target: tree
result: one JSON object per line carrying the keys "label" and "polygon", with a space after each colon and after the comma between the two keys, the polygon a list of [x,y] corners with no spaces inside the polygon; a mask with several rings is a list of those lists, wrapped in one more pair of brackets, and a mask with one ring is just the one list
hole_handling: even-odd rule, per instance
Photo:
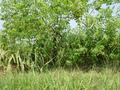
{"label": "tree", "polygon": [[[76,64],[81,65],[85,65],[89,66],[95,64],[102,64],[105,62],[112,60],[118,60],[119,56],[119,47],[119,42],[118,44],[119,37],[117,29],[119,29],[119,20],[114,17],[111,16],[112,11],[110,8],[104,9],[100,8],[103,3],[109,4],[116,3],[110,0],[104,1],[106,0],[97,0],[90,4],[88,4],[88,0],[33,0],[2,0],[1,5],[1,19],[4,20],[4,30],[2,31],[1,44],[1,48],[5,50],[5,51],[9,51],[9,57],[12,57],[11,61],[16,62],[20,62],[16,60],[22,60],[22,62],[27,63],[33,64],[33,66],[38,67],[43,67],[43,66],[48,64],[54,66],[62,65],[63,66],[67,64],[74,65]],[[69,23],[69,22],[72,18],[73,19],[77,22],[78,26],[76,29],[77,33],[70,28]],[[99,12],[97,16],[92,16],[89,12],[90,9],[96,10]],[[14,55],[14,60],[13,58]]]}

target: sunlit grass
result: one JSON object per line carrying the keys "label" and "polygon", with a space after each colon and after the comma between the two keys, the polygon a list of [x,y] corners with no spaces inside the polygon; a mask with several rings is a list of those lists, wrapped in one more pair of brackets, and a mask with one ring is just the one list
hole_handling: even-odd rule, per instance
{"label": "sunlit grass", "polygon": [[9,73],[0,76],[0,90],[120,90],[120,72],[115,72],[111,70],[107,69],[100,72],[95,72],[97,71],[92,70],[88,72],[84,72],[79,70],[75,70],[71,71],[60,69],[55,69],[57,70],[53,70],[40,73],[31,72],[27,73],[19,73],[13,74]]}

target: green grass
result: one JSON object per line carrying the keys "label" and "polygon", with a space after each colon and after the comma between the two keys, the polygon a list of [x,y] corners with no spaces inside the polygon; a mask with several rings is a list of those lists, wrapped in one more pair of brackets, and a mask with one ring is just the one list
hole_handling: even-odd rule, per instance
{"label": "green grass", "polygon": [[104,70],[100,71],[102,72],[97,72],[93,70],[89,71],[90,72],[85,72],[78,70],[69,71],[61,69],[55,69],[57,70],[53,70],[40,73],[28,72],[30,73],[19,73],[15,74],[8,73],[4,75],[0,75],[0,90],[120,90],[120,72],[115,72],[111,70],[108,69]]}

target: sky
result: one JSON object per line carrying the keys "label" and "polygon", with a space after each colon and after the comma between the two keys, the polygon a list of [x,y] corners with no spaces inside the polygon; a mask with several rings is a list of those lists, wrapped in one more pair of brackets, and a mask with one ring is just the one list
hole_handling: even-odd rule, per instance
{"label": "sky", "polygon": [[3,21],[0,20],[0,29],[2,29]]}
{"label": "sky", "polygon": [[[120,3],[116,3],[118,4],[114,4],[109,7],[113,9],[113,11],[112,15],[115,16],[117,11],[117,8],[120,7]],[[75,28],[77,25],[76,21],[73,19],[69,21],[71,28]],[[93,13],[91,13],[93,16],[98,14],[98,11],[94,10],[93,9]],[[3,27],[3,22],[4,21],[0,20],[0,31]],[[104,4],[100,7],[104,9],[108,7],[106,4]],[[92,3],[93,1],[94,0],[89,0],[89,3]]]}

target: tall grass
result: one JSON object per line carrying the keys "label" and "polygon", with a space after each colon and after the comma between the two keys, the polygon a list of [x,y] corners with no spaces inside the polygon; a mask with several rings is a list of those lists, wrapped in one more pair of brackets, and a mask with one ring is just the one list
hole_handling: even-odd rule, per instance
{"label": "tall grass", "polygon": [[2,74],[0,77],[0,90],[120,90],[120,72],[115,72],[111,70],[107,69],[102,70],[101,72],[97,72],[93,70],[89,71],[90,72],[85,72],[78,70],[68,71],[61,69],[55,69],[57,70],[53,70],[40,73],[31,72],[27,73],[22,73],[12,74],[10,73],[3,76]]}

